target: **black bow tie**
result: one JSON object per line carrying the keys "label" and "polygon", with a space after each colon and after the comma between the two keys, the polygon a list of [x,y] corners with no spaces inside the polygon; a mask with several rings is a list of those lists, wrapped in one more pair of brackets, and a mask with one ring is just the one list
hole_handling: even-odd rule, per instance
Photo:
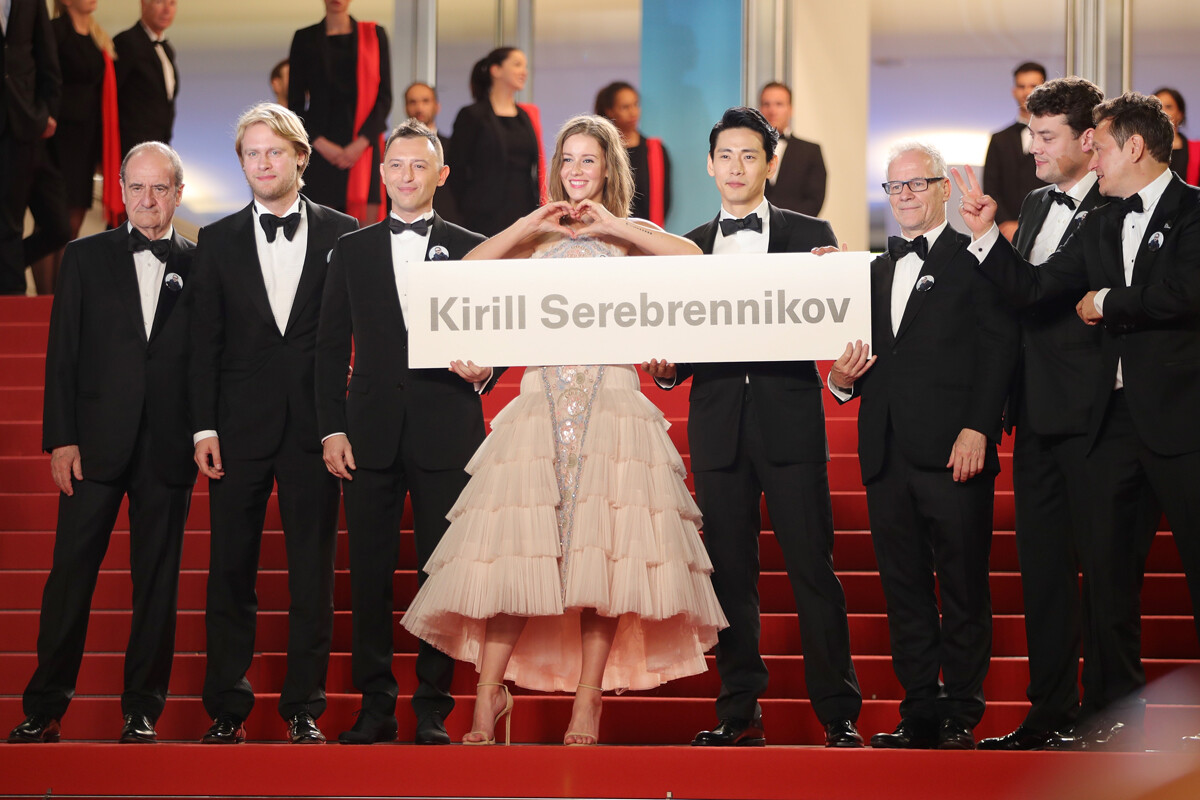
{"label": "black bow tie", "polygon": [[1118,211],[1118,218],[1122,219],[1129,213],[1133,212],[1140,213],[1145,209],[1140,194],[1135,194],[1127,198],[1107,198],[1109,202],[1114,204]]}
{"label": "black bow tie", "polygon": [[723,236],[730,236],[743,229],[761,233],[762,231],[762,220],[756,212],[740,219],[732,218],[721,219],[719,223],[721,230]]}
{"label": "black bow tie", "polygon": [[422,237],[426,236],[429,230],[430,225],[429,220],[423,217],[411,223],[406,223],[394,216],[389,215],[387,220],[390,231],[394,234],[399,234],[407,231],[411,231]]}
{"label": "black bow tie", "polygon": [[147,250],[160,261],[166,263],[170,250],[170,239],[163,239],[149,240],[143,233],[135,228],[131,233],[128,246],[131,253],[135,253]]}
{"label": "black bow tie", "polygon": [[888,241],[888,250],[893,262],[897,262],[907,254],[915,253],[923,262],[928,254],[928,240],[922,235],[910,241],[898,236],[889,236]]}
{"label": "black bow tie", "polygon": [[166,47],[169,43],[167,39],[164,38],[153,41],[153,45],[156,47]]}
{"label": "black bow tie", "polygon": [[288,241],[292,241],[301,220],[301,215],[298,211],[285,217],[279,217],[273,214],[265,213],[259,215],[259,221],[265,233],[268,244],[276,240],[277,231],[282,228],[285,237]]}
{"label": "black bow tie", "polygon": [[1061,204],[1073,210],[1077,207],[1077,201],[1067,193],[1052,189],[1049,193],[1052,202]]}

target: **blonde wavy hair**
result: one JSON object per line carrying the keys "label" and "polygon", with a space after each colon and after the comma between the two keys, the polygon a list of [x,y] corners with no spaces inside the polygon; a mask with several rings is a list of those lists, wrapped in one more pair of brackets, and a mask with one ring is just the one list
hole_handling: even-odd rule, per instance
{"label": "blonde wavy hair", "polygon": [[568,120],[560,130],[557,136],[555,149],[550,168],[549,194],[551,201],[564,201],[568,199],[560,178],[563,161],[563,147],[566,140],[575,135],[586,135],[596,140],[600,145],[604,159],[606,175],[601,203],[615,216],[624,218],[629,216],[634,189],[634,183],[629,158],[616,127],[611,121],[601,116],[579,115]]}

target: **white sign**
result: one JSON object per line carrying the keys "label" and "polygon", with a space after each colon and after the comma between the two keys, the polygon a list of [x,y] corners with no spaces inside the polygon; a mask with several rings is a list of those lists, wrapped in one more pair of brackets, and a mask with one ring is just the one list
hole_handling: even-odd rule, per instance
{"label": "white sign", "polygon": [[415,368],[444,367],[458,358],[489,366],[638,363],[654,358],[680,362],[771,361],[837,358],[849,340],[869,342],[871,326],[869,265],[873,254],[858,252],[819,256],[792,253],[610,258],[584,258],[424,262],[409,265],[409,364]]}

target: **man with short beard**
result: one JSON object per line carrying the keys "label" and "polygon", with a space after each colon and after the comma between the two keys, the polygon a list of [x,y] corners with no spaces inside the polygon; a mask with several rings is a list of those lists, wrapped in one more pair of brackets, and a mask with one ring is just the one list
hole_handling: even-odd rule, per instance
{"label": "man with short beard", "polygon": [[196,265],[196,314],[193,320],[193,355],[189,380],[196,463],[210,482],[211,540],[206,612],[208,660],[202,700],[214,723],[202,739],[206,743],[240,743],[246,738],[243,724],[255,702],[246,674],[254,654],[257,602],[255,587],[265,512],[273,485],[277,485],[287,556],[290,597],[287,673],[278,703],[292,743],[321,743],[326,739],[314,722],[326,708],[325,681],[332,638],[334,557],[338,514],[339,484],[324,468],[315,408],[314,369],[316,335],[329,253],[338,237],[357,228],[355,219],[309,201],[299,193],[312,149],[301,120],[278,104],[266,103],[251,107],[238,121],[235,149],[254,198],[249,206],[199,231]]}

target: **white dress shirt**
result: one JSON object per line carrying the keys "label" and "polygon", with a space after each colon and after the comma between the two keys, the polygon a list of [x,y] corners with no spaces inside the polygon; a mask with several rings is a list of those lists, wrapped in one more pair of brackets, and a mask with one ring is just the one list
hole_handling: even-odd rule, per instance
{"label": "white dress shirt", "polygon": [[11,0],[0,0],[0,30],[7,34],[7,26],[11,8]]}
{"label": "white dress shirt", "polygon": [[280,333],[285,333],[307,253],[307,216],[305,208],[298,196],[294,203],[280,216],[285,217],[298,212],[301,216],[298,228],[289,242],[282,229],[277,229],[274,242],[268,242],[265,231],[259,219],[261,215],[274,215],[256,200],[253,205],[253,223],[257,253],[271,309]]}
{"label": "white dress shirt", "polygon": [[[161,261],[149,250],[143,250],[132,254],[137,277],[142,315],[146,338],[149,339],[153,326],[158,301],[165,279],[165,262]],[[172,225],[160,238],[170,240],[174,233]],[[127,232],[132,234],[133,228],[132,223],[127,223]]]}
{"label": "white dress shirt", "polygon": [[167,41],[165,36],[158,36],[142,22],[141,26],[149,38],[160,62],[162,67],[168,101],[173,99],[175,88],[175,73],[167,54],[164,46],[159,46],[154,43]]}
{"label": "white dress shirt", "polygon": [[1035,265],[1041,265],[1056,251],[1064,233],[1077,215],[1079,206],[1082,201],[1091,190],[1097,179],[1094,172],[1090,171],[1065,193],[1076,201],[1076,208],[1072,209],[1058,202],[1050,200],[1050,207],[1030,251],[1030,262]]}
{"label": "white dress shirt", "polygon": [[[398,297],[406,330],[408,329],[408,288],[409,262],[425,262],[429,233],[422,236],[410,230],[390,235],[392,263]],[[433,215],[432,209],[421,217],[431,222]],[[391,216],[400,219],[396,214],[392,212]]]}

